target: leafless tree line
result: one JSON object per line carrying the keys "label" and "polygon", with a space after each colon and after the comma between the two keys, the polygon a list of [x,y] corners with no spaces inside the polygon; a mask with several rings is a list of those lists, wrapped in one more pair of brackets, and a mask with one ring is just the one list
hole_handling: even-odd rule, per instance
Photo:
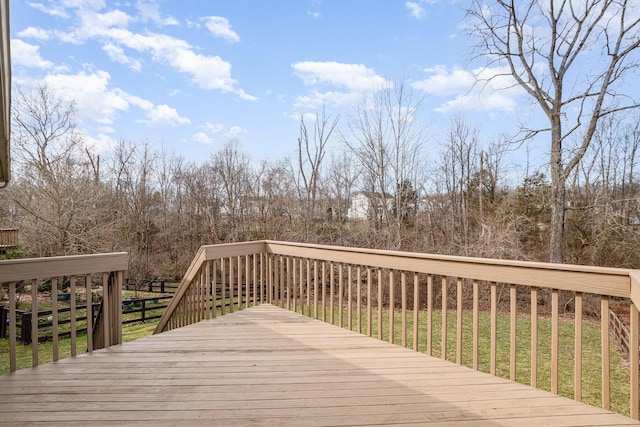
{"label": "leafless tree line", "polygon": [[[18,95],[14,115],[14,146],[19,164],[16,182],[0,195],[0,226],[20,226],[21,245],[27,256],[47,256],[122,250],[131,253],[131,277],[181,277],[199,245],[225,242],[272,239],[486,257],[537,260],[547,260],[551,217],[551,184],[542,171],[535,171],[517,183],[510,183],[503,156],[509,140],[481,141],[477,130],[460,118],[453,119],[445,135],[431,135],[418,121],[421,99],[401,83],[361,102],[339,130],[340,118],[323,109],[312,121],[301,118],[297,159],[266,161],[254,159],[233,139],[214,151],[206,161],[197,163],[146,142],[121,141],[107,154],[98,155],[89,149],[85,137],[75,127],[75,106],[56,98],[46,87]],[[640,129],[631,116],[612,115],[602,122],[581,162],[569,177],[565,250],[569,262],[632,267],[640,265],[637,248],[640,241],[640,192],[636,180]],[[367,218],[354,218],[352,204],[357,194],[364,194],[369,206]],[[426,152],[438,153],[427,160]]]}

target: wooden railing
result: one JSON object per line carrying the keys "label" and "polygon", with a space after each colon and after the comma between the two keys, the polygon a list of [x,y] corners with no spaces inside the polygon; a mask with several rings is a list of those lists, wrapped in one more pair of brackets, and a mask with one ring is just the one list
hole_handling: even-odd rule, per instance
{"label": "wooden railing", "polygon": [[[242,309],[244,289],[254,290],[253,304],[265,301],[325,321],[417,350],[478,369],[485,363],[480,353],[485,341],[489,347],[485,370],[495,375],[504,369],[506,377],[540,387],[539,372],[548,371],[548,389],[556,394],[569,383],[575,400],[583,401],[583,376],[588,368],[583,368],[583,352],[598,348],[600,384],[584,381],[590,392],[596,386],[602,408],[611,409],[609,301],[630,307],[630,348],[638,349],[638,305],[640,301],[640,274],[635,270],[459,257],[267,241],[201,247],[155,332],[171,329],[216,316],[216,311],[211,309],[213,283],[222,282],[222,290],[240,288],[238,301],[230,306]],[[639,415],[638,352],[633,350],[629,357],[629,415],[637,420]],[[598,320],[600,330],[596,342],[584,342],[583,326],[592,324],[594,319]],[[571,347],[572,366],[566,368],[567,360],[560,360],[561,347]],[[548,353],[543,353],[542,334],[547,324],[550,330]],[[503,342],[508,335],[508,357],[498,351],[498,342]],[[560,329],[572,324],[572,337],[561,336]],[[528,378],[522,378],[516,368],[527,364]],[[465,336],[464,322],[472,326]],[[523,333],[527,344],[522,346]]]}
{"label": "wooden railing", "polygon": [[[51,306],[52,316],[52,349],[54,362],[59,359],[59,308],[58,293],[68,293],[64,298],[69,300],[70,334],[70,355],[75,356],[77,351],[76,302],[83,293],[85,300],[91,301],[92,291],[98,287],[102,295],[102,315],[97,325],[92,325],[92,316],[86,316],[87,344],[88,352],[122,342],[122,313],[121,290],[124,273],[127,268],[128,256],[125,252],[108,254],[86,255],[0,261],[0,286],[8,290],[9,366],[10,373],[17,369],[16,359],[17,349],[16,312],[18,299],[27,298],[30,302],[32,317],[37,317],[39,305]],[[32,366],[38,366],[39,343],[37,322],[32,322],[31,341],[31,352]],[[47,297],[44,301],[38,287],[46,288]]]}

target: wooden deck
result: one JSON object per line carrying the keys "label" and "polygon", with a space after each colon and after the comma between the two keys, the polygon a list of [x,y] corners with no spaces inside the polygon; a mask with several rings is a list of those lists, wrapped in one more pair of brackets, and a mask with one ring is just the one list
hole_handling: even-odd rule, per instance
{"label": "wooden deck", "polygon": [[631,419],[472,370],[264,304],[225,316],[102,350],[0,377],[0,425],[48,424],[71,425],[130,425],[135,422],[153,425],[358,425],[507,426],[539,425],[552,426],[605,426],[640,425]]}

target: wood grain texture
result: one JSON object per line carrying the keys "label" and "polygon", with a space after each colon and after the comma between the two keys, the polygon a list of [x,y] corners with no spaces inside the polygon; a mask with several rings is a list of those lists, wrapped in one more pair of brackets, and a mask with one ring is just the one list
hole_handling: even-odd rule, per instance
{"label": "wood grain texture", "polygon": [[293,425],[297,426],[399,424],[442,426],[516,426],[525,425],[568,426],[640,425],[632,419],[473,370],[343,329],[263,303],[258,306],[131,342],[0,377],[0,424],[5,425],[132,425]]}

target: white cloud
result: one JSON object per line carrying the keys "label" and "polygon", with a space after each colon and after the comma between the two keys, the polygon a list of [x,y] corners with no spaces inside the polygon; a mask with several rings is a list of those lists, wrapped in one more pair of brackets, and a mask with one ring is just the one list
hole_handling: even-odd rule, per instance
{"label": "white cloud", "polygon": [[142,122],[148,123],[153,125],[174,126],[182,124],[189,124],[191,123],[189,119],[185,117],[180,116],[177,111],[173,108],[165,104],[161,104],[156,106],[147,113],[148,120]]}
{"label": "white cloud", "polygon": [[412,1],[408,1],[405,3],[405,7],[409,10],[410,15],[419,20],[420,20],[426,15],[426,11],[419,3]]}
{"label": "white cloud", "polygon": [[81,119],[88,120],[107,125],[112,124],[117,113],[121,111],[128,111],[129,103],[121,91],[108,89],[110,77],[108,72],[99,70],[89,74],[82,71],[74,75],[62,74],[51,74],[44,79],[46,84],[58,93],[61,97],[75,101]]}
{"label": "white cloud", "polygon": [[428,68],[424,70],[429,76],[424,80],[413,83],[414,88],[419,89],[429,94],[445,96],[443,95],[449,95],[458,94],[466,91],[470,89],[476,81],[474,75],[470,72],[462,69],[458,67],[454,67],[451,71],[445,66],[435,66],[437,67]]}
{"label": "white cloud", "polygon": [[421,20],[426,16],[428,12],[427,10],[428,6],[431,6],[437,3],[438,0],[415,0],[413,1],[407,1],[405,4],[405,8],[408,9],[410,15],[416,19]]}
{"label": "white cloud", "polygon": [[494,68],[484,67],[469,71],[456,67],[450,70],[444,66],[438,66],[424,70],[430,75],[425,79],[414,83],[413,87],[429,94],[439,96],[454,96],[454,98],[442,104],[434,110],[445,113],[475,110],[476,111],[516,113],[517,105],[517,99],[524,94],[524,90],[519,86],[511,76],[508,69],[498,67]]}
{"label": "white cloud", "polygon": [[356,101],[364,94],[374,92],[392,86],[391,82],[376,74],[374,70],[360,64],[350,64],[334,62],[313,62],[307,61],[293,64],[292,66],[296,75],[302,80],[305,85],[312,86],[310,94],[296,97],[294,107],[315,109],[326,103],[337,105],[347,105]]}
{"label": "white cloud", "polygon": [[212,133],[218,133],[224,130],[225,126],[223,124],[217,123],[206,122],[203,127]]}
{"label": "white cloud", "polygon": [[28,38],[44,41],[49,39],[50,37],[49,33],[43,29],[30,26],[23,30],[18,32],[17,34],[19,37]]}
{"label": "white cloud", "polygon": [[13,64],[30,68],[36,68],[49,69],[53,67],[53,63],[42,58],[39,51],[40,47],[36,45],[29,44],[19,39],[11,39],[11,57]]}
{"label": "white cloud", "polygon": [[192,136],[192,139],[197,142],[209,145],[211,145],[214,143],[214,139],[208,135],[204,132],[198,132]]}
{"label": "white cloud", "polygon": [[159,6],[157,2],[153,1],[139,1],[136,3],[136,7],[140,14],[142,22],[152,21],[160,25],[165,26],[176,26],[180,24],[173,16],[162,17],[159,10]]}
{"label": "white cloud", "polygon": [[305,61],[296,63],[292,65],[298,77],[301,78],[306,85],[317,85],[323,83],[327,83],[334,86],[341,87],[354,91],[363,92],[377,90],[390,85],[391,83],[382,77],[377,75],[373,69],[368,68],[362,64],[350,64],[334,62],[321,62]]}
{"label": "white cloud", "polygon": [[224,39],[229,42],[235,43],[240,41],[240,38],[237,33],[232,30],[228,19],[223,17],[215,16],[211,16],[202,18],[205,22],[205,26],[207,27],[214,37],[219,37]]}
{"label": "white cloud", "polygon": [[246,133],[246,130],[238,126],[231,126],[228,130],[224,124],[207,122],[199,127],[205,130],[198,132],[192,136],[192,139],[197,142],[210,145],[216,143],[216,135],[223,135],[227,139],[231,139],[239,137],[242,134]]}
{"label": "white cloud", "polygon": [[[88,39],[98,38],[106,45],[115,46],[107,48],[109,53],[117,57],[118,53],[114,47],[126,47],[141,53],[149,54],[154,61],[163,63],[168,65],[177,71],[190,76],[192,83],[203,89],[216,90],[234,93],[243,99],[254,101],[258,99],[237,87],[237,81],[231,77],[231,64],[218,56],[209,56],[197,53],[193,47],[185,41],[168,35],[149,32],[143,34],[130,31],[126,28],[133,18],[125,13],[115,10],[102,14],[84,10],[80,14],[80,24],[72,33],[60,35],[63,40],[74,43],[80,43]],[[128,62],[135,66],[136,62]]]}
{"label": "white cloud", "polygon": [[121,47],[111,44],[105,44],[102,48],[107,54],[111,60],[128,66],[132,69],[136,71],[141,71],[142,66],[141,62],[135,59],[131,58],[126,55]]}
{"label": "white cloud", "polygon": [[171,126],[191,123],[188,118],[180,116],[175,109],[165,104],[155,105],[150,101],[128,93],[118,88],[111,88],[109,84],[110,76],[108,72],[102,70],[98,70],[90,74],[83,71],[73,75],[56,74],[47,76],[44,82],[60,96],[75,101],[81,119],[95,122],[100,124],[102,130],[109,129],[120,112],[127,112],[133,106],[145,112],[146,119],[138,121],[154,125]]}
{"label": "white cloud", "polygon": [[226,137],[230,139],[232,138],[236,138],[242,134],[246,133],[246,131],[240,127],[238,126],[232,126],[225,134]]}
{"label": "white cloud", "polygon": [[29,6],[41,12],[51,16],[63,18],[68,18],[68,15],[64,9],[64,8],[59,5],[45,5],[41,3],[31,2],[26,2]]}

